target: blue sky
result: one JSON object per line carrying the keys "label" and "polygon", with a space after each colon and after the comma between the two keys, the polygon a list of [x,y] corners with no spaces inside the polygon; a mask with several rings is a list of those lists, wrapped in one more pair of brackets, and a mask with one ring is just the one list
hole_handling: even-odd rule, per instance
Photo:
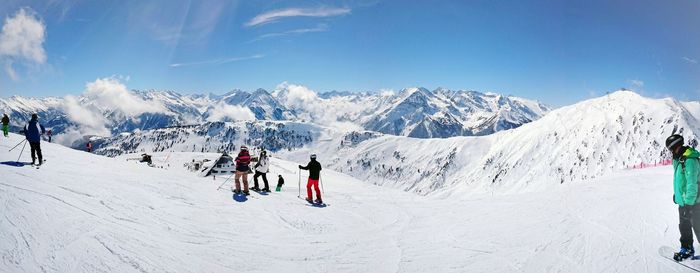
{"label": "blue sky", "polygon": [[[0,95],[57,96],[83,93],[87,82],[111,76],[119,77],[131,89],[164,89],[187,93],[223,93],[233,89],[253,90],[259,88],[272,89],[284,81],[305,85],[316,91],[344,90],[355,91],[397,90],[412,86],[490,91],[537,99],[556,107],[625,87],[653,97],[670,96],[686,100],[698,100],[700,93],[700,0],[681,0],[672,2],[643,0],[615,1],[592,0],[552,1],[260,1],[25,1],[5,0],[0,3],[0,14],[4,24],[0,42]],[[20,43],[7,22],[24,22],[32,19],[44,26],[43,35]]]}

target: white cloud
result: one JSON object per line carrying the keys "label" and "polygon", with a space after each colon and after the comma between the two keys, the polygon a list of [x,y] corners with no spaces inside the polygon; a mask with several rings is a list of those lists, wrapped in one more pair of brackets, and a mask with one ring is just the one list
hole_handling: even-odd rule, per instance
{"label": "white cloud", "polygon": [[62,134],[55,136],[56,142],[57,142],[66,146],[71,146],[73,142],[81,138],[86,135],[94,135],[109,136],[110,132],[106,127],[107,120],[97,108],[90,105],[86,105],[77,97],[68,95],[64,99],[62,109],[66,114],[68,119],[76,124],[68,128]]}
{"label": "white cloud", "polygon": [[236,105],[230,105],[223,102],[220,102],[206,112],[208,116],[206,120],[210,122],[221,121],[251,120],[255,120],[255,116],[253,112],[248,108],[242,106]]}
{"label": "white cloud", "polygon": [[641,80],[636,79],[632,79],[627,81],[636,88],[642,88],[644,86],[644,82]]}
{"label": "white cloud", "polygon": [[320,24],[313,28],[310,28],[296,29],[283,32],[271,33],[261,35],[254,39],[249,42],[252,42],[269,38],[285,36],[292,35],[296,35],[308,33],[319,32],[324,32],[329,30],[327,29],[329,29],[327,24]]}
{"label": "white cloud", "polygon": [[116,111],[128,116],[136,116],[145,113],[162,113],[167,111],[163,105],[151,101],[147,101],[129,91],[116,77],[111,77],[96,80],[86,84],[86,91],[82,95],[94,104],[104,110]]}
{"label": "white cloud", "polygon": [[394,96],[396,94],[395,90],[391,89],[380,89],[379,92],[380,95],[386,97]]}
{"label": "white cloud", "polygon": [[174,63],[169,66],[174,68],[188,66],[214,64],[219,65],[217,64],[222,64],[240,61],[256,59],[262,58],[265,56],[261,54],[255,54],[257,55],[253,55],[244,57],[224,58],[204,61],[197,62],[181,63]]}
{"label": "white cloud", "polygon": [[683,60],[691,64],[697,64],[698,62],[697,60],[689,57],[683,56],[685,57],[682,57]]}
{"label": "white cloud", "polygon": [[319,99],[319,98],[316,92],[310,89],[305,86],[292,84],[285,82],[283,82],[276,87],[275,93],[284,105],[290,108],[306,108],[313,107]]}
{"label": "white cloud", "polygon": [[70,120],[77,124],[81,125],[81,127],[86,127],[92,131],[96,131],[103,132],[104,127],[106,120],[102,114],[100,113],[99,109],[85,105],[81,102],[79,98],[70,95],[65,97],[62,107],[68,118]]}
{"label": "white cloud", "polygon": [[[318,96],[317,92],[305,86],[301,85],[291,84],[287,82],[283,82],[276,87],[272,94],[275,97],[284,105],[288,108],[297,109],[305,109],[306,114],[298,117],[319,124],[334,127],[338,129],[347,131],[354,130],[361,130],[362,128],[351,122],[343,121],[343,115],[347,113],[358,111],[357,106],[353,103],[335,102],[323,99]],[[328,110],[333,108],[333,112]]]}
{"label": "white cloud", "polygon": [[27,65],[32,64],[42,64],[46,62],[46,53],[43,47],[46,34],[46,28],[44,24],[32,10],[28,8],[22,8],[12,17],[6,18],[0,34],[0,59],[4,59],[6,73],[14,80],[20,79],[12,65],[17,62]]}
{"label": "white cloud", "polygon": [[62,110],[66,113],[68,119],[75,125],[67,129],[65,133],[55,139],[60,143],[69,145],[74,141],[86,135],[94,135],[107,136],[111,135],[111,131],[108,129],[109,121],[105,116],[105,112],[122,114],[125,118],[132,118],[144,113],[160,113],[168,111],[164,106],[158,103],[147,101],[129,91],[126,87],[119,79],[127,80],[129,77],[109,77],[95,80],[86,84],[85,92],[79,97],[69,95],[65,97],[61,106]]}
{"label": "white cloud", "polygon": [[344,15],[350,13],[352,9],[346,8],[322,7],[316,8],[291,8],[275,10],[263,13],[256,16],[246,23],[245,26],[249,27],[274,22],[286,17],[326,17]]}

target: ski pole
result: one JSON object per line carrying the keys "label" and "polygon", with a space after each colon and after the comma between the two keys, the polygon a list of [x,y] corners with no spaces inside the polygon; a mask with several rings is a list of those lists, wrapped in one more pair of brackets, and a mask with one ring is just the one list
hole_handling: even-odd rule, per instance
{"label": "ski pole", "polygon": [[19,162],[20,159],[24,149],[26,146],[26,141],[25,141],[22,149],[20,153],[16,162]]}
{"label": "ski pole", "polygon": [[235,171],[233,174],[230,174],[232,175],[228,177],[217,189],[217,191],[220,190],[220,189],[229,179],[235,175]]}
{"label": "ski pole", "polygon": [[9,150],[8,151],[8,152],[13,150],[21,144],[27,141],[25,138],[24,140],[19,143]]}
{"label": "ski pole", "polygon": [[322,178],[319,172],[319,182],[321,186],[321,190],[323,195],[325,196],[325,192],[323,187]]}
{"label": "ski pole", "polygon": [[300,179],[301,175],[299,170],[297,171],[298,173],[298,198],[300,198],[301,189],[300,184]]}

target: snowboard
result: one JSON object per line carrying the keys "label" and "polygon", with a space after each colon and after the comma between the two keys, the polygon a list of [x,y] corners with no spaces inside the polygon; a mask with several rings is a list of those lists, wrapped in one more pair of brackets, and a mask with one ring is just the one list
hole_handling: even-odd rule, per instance
{"label": "snowboard", "polygon": [[697,272],[700,272],[700,256],[695,256],[679,262],[673,259],[674,254],[676,250],[670,247],[666,246],[661,246],[658,251],[661,256],[670,260],[682,266]]}
{"label": "snowboard", "polygon": [[322,203],[310,202],[306,200],[304,201],[306,201],[308,206],[316,207],[321,208],[323,208],[328,206],[330,205],[326,203]]}
{"label": "snowboard", "polygon": [[253,196],[247,195],[245,195],[245,194],[241,192],[242,193],[236,193],[232,191],[233,195],[232,196],[233,200],[237,202],[245,202],[250,198]]}

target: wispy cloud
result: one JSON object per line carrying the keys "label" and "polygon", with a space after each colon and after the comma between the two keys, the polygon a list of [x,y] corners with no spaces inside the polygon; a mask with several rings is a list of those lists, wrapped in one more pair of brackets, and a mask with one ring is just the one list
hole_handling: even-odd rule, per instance
{"label": "wispy cloud", "polygon": [[247,60],[263,58],[265,56],[261,54],[257,54],[255,55],[247,56],[243,57],[225,58],[216,59],[204,61],[195,62],[181,63],[174,63],[169,66],[174,68],[188,66],[203,65],[207,65],[212,64],[216,65],[234,62]]}
{"label": "wispy cloud", "polygon": [[260,14],[256,16],[246,23],[244,25],[248,27],[275,22],[286,17],[327,17],[344,15],[351,12],[351,8],[322,7],[316,8],[291,8],[274,10]]}
{"label": "wispy cloud", "polygon": [[644,82],[642,80],[634,79],[630,79],[632,80],[628,80],[629,85],[630,84],[637,89],[641,89],[644,85]]}
{"label": "wispy cloud", "polygon": [[691,64],[698,64],[698,61],[695,59],[685,56],[681,58],[683,59],[683,60]]}
{"label": "wispy cloud", "polygon": [[293,35],[298,35],[307,33],[320,32],[324,32],[329,30],[329,28],[327,24],[320,24],[315,27],[311,28],[307,28],[297,29],[281,32],[264,34],[259,36],[256,38],[248,42],[253,42],[265,39],[284,36]]}

